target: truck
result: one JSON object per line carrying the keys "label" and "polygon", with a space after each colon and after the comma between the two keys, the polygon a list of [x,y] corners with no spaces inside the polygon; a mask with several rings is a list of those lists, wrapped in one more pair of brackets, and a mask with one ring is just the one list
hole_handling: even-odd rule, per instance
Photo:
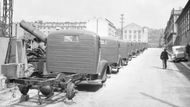
{"label": "truck", "polygon": [[100,37],[101,49],[101,57],[107,61],[110,68],[109,69],[108,75],[109,74],[114,73],[118,73],[120,68],[121,68],[121,55],[119,53],[119,42],[116,38],[110,37]]}
{"label": "truck", "polygon": [[21,100],[26,102],[29,98],[28,91],[31,89],[38,89],[38,101],[40,105],[43,101],[42,97],[50,98],[49,97],[53,96],[55,91],[61,92],[65,92],[67,97],[70,101],[75,95],[76,91],[75,87],[80,84],[84,84],[101,85],[105,82],[107,78],[107,74],[109,66],[107,61],[100,57],[101,56],[100,45],[100,38],[97,34],[84,30],[62,30],[53,32],[46,36],[42,33],[36,29],[30,24],[24,21],[20,21],[20,25],[23,29],[27,31],[42,41],[47,45],[46,54],[46,64],[47,74],[39,73],[43,71],[38,71],[33,73],[37,75],[31,75],[30,77],[8,78],[8,83],[14,83],[18,84],[19,91],[22,93]]}
{"label": "truck", "polygon": [[187,58],[185,50],[185,46],[180,45],[178,46],[173,46],[172,49],[171,58],[173,62],[179,62],[177,61],[187,60]]}

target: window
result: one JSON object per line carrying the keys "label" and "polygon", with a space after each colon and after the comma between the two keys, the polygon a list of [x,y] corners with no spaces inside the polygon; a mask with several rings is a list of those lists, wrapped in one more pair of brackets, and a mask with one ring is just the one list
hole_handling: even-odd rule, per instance
{"label": "window", "polygon": [[138,33],[140,34],[141,32],[139,29]]}
{"label": "window", "polygon": [[141,39],[141,35],[138,35],[138,41],[142,40]]}
{"label": "window", "polygon": [[105,40],[100,40],[100,44],[107,44],[107,41]]}
{"label": "window", "polygon": [[132,37],[130,36],[132,35],[129,35],[129,39],[130,41]]}
{"label": "window", "polygon": [[78,42],[79,40],[79,36],[75,35],[69,36],[71,35],[67,36],[64,36],[64,42]]}
{"label": "window", "polygon": [[127,39],[127,35],[125,35],[125,39]]}
{"label": "window", "polygon": [[134,40],[136,40],[136,35],[134,35]]}

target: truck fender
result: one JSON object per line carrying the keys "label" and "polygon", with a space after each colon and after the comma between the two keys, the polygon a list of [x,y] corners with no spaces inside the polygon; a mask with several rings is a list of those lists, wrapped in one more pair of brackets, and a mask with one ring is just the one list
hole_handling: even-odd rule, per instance
{"label": "truck fender", "polygon": [[98,74],[101,74],[99,75],[102,79],[103,74],[105,73],[105,69],[109,68],[108,67],[108,61],[104,60],[100,60],[102,61],[99,61],[97,69],[98,70]]}
{"label": "truck fender", "polygon": [[121,55],[119,55],[117,63],[118,66],[120,66],[121,60],[121,58],[122,60]]}

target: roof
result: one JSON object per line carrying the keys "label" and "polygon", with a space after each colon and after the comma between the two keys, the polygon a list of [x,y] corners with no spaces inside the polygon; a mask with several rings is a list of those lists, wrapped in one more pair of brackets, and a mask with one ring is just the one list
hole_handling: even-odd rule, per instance
{"label": "roof", "polygon": [[97,35],[98,34],[85,30],[59,30],[57,31],[52,32],[47,36],[56,35],[69,34],[76,34],[89,35],[96,37]]}
{"label": "roof", "polygon": [[142,29],[142,27],[141,26],[134,23],[132,23],[127,25],[123,28],[126,29]]}
{"label": "roof", "polygon": [[104,39],[111,40],[119,40],[117,38],[108,36],[104,36],[100,37],[100,39]]}
{"label": "roof", "polygon": [[173,46],[172,49],[183,48],[184,48],[186,47],[182,45],[180,46]]}

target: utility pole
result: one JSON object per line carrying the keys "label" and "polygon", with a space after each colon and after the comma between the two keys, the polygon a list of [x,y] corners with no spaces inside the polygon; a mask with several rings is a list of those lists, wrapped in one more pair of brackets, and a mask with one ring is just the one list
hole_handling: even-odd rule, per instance
{"label": "utility pole", "polygon": [[98,23],[98,18],[96,18],[96,32],[98,35],[99,24],[98,26],[99,21]]}
{"label": "utility pole", "polygon": [[121,19],[120,17],[121,21],[121,39],[125,38],[123,36],[123,30],[124,18],[124,14],[121,14]]}

